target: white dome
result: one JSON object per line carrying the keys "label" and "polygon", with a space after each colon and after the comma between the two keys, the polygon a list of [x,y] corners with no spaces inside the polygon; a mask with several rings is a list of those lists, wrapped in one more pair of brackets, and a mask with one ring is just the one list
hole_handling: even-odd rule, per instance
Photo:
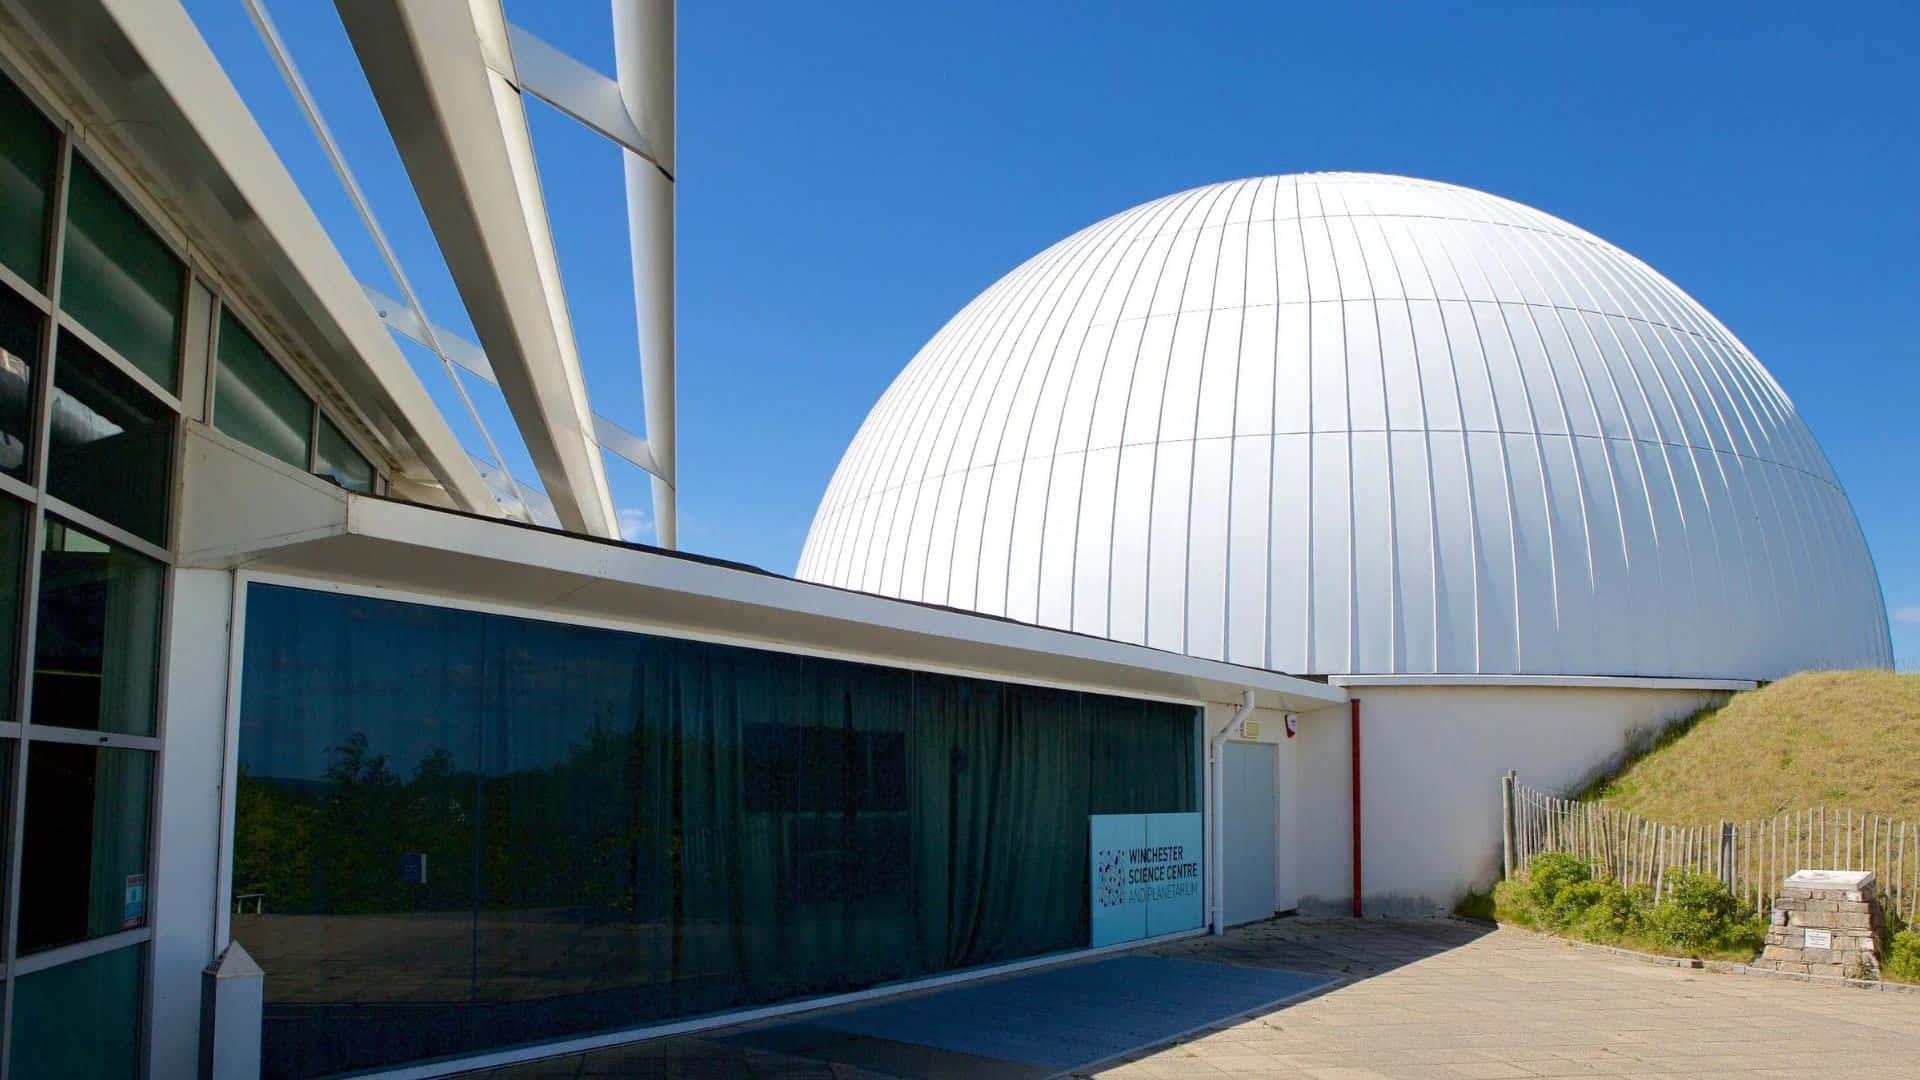
{"label": "white dome", "polygon": [[1828,462],[1780,387],[1723,325],[1648,265],[1574,226],[1505,199],[1449,185],[1371,174],[1311,174],[1226,182],[1165,197],[1094,224],[1027,261],[972,301],[919,352],[865,419],[822,500],[797,568],[801,578],[1295,673],[1480,673],[1770,678],[1808,667],[1891,665],[1891,647],[1880,587],[1856,518]]}

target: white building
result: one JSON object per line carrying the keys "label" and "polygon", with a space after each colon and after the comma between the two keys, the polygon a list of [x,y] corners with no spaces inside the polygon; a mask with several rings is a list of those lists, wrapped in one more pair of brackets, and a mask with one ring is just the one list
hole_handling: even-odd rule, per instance
{"label": "white building", "polygon": [[[1220,183],[1155,200],[1085,228],[1028,260],[967,305],[917,354],[868,415],[824,495],[798,567],[801,578],[1326,680],[1364,701],[1363,720],[1307,718],[1279,750],[1235,749],[1277,779],[1277,907],[1352,901],[1351,747],[1360,742],[1362,892],[1369,909],[1440,910],[1497,872],[1497,777],[1510,768],[1548,785],[1569,784],[1618,756],[1630,735],[1685,715],[1720,692],[1813,667],[1891,666],[1889,628],[1871,557],[1840,483],[1782,389],[1722,324],[1648,265],[1567,222],[1507,200],[1445,184],[1372,174],[1306,174]],[[1247,824],[1229,785],[1229,827]]]}
{"label": "white building", "polygon": [[[0,1078],[429,1075],[542,1057],[1076,957],[1358,895],[1428,908],[1491,876],[1498,772],[1568,781],[1644,727],[1730,688],[1812,663],[1886,663],[1885,619],[1847,503],[1778,389],[1719,327],[1635,262],[1532,212],[1449,189],[1375,180],[1254,182],[1175,197],[1081,234],[987,294],[909,370],[847,460],[805,556],[805,581],[618,539],[606,470],[643,468],[673,546],[673,7],[663,0],[613,2],[616,75],[593,71],[509,24],[493,0],[337,0],[337,9],[480,341],[455,341],[414,300],[368,293],[177,0],[0,0],[0,830]],[[592,409],[523,110],[531,93],[624,149],[645,431],[640,436]],[[463,447],[392,335],[408,335],[502,393],[538,477],[510,475],[491,446]],[[1154,853],[1152,897],[1123,887],[1133,848]],[[298,99],[311,109],[286,44],[255,14]],[[1298,190],[1312,214],[1275,213]]]}

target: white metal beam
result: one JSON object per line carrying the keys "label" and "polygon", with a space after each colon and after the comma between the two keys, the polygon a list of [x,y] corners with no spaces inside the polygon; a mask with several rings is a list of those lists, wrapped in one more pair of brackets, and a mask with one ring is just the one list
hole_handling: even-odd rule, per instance
{"label": "white metal beam", "polygon": [[602,536],[618,536],[618,526],[597,441],[521,98],[509,77],[508,30],[496,0],[334,0],[401,157],[562,528]]}
{"label": "white metal beam", "polygon": [[677,499],[675,371],[675,75],[675,0],[611,0],[618,86],[636,131],[645,132],[655,155],[650,162],[631,152],[623,156],[647,438],[657,466],[652,482],[655,528],[660,547],[677,547]]}
{"label": "white metal beam", "polygon": [[[449,361],[497,388],[498,381],[482,348],[444,326],[421,318],[412,307],[363,284],[366,295],[383,321],[395,332],[424,347],[438,349]],[[657,475],[659,471],[645,439],[626,430],[609,418],[596,412],[593,416],[595,435],[602,448],[613,453],[646,472]]]}
{"label": "white metal beam", "polygon": [[617,83],[518,26],[508,26],[514,70],[510,76],[522,91],[533,94],[626,150],[656,164],[655,154],[645,132],[638,128],[627,109]]}

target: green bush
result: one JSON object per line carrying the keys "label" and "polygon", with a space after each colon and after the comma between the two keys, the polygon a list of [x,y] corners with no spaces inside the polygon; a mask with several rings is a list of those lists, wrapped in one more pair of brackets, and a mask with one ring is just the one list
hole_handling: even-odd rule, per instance
{"label": "green bush", "polygon": [[1543,915],[1552,911],[1562,892],[1568,887],[1592,881],[1591,865],[1573,855],[1557,852],[1548,852],[1535,857],[1527,871],[1527,876],[1530,883],[1530,898],[1535,909]]}
{"label": "green bush", "polygon": [[1890,980],[1920,984],[1920,928],[1902,929],[1892,936],[1887,961],[1883,968],[1883,976]]}
{"label": "green bush", "polygon": [[[1667,871],[1668,895],[1656,903],[1650,886],[1627,888],[1608,878],[1594,878],[1591,865],[1566,853],[1546,853],[1536,857],[1529,869],[1495,886],[1490,896],[1493,918],[1500,923],[1547,930],[1583,940],[1669,954],[1750,957],[1764,943],[1765,923],[1755,916],[1714,877],[1677,869]],[[1486,910],[1487,894],[1471,896],[1475,913]],[[1920,935],[1915,935],[1915,977],[1920,980]]]}
{"label": "green bush", "polygon": [[1691,955],[1709,951],[1756,951],[1764,941],[1765,925],[1757,916],[1750,916],[1739,899],[1733,896],[1716,877],[1675,868],[1667,873],[1668,894],[1654,906],[1647,919],[1648,928],[1656,940],[1667,947]]}

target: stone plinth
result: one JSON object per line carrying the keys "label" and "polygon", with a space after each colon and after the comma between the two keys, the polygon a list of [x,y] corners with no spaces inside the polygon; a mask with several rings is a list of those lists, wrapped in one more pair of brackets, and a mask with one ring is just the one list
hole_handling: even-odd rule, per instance
{"label": "stone plinth", "polygon": [[1788,878],[1774,902],[1765,948],[1755,966],[1808,974],[1874,978],[1879,976],[1879,952],[1886,928],[1877,903],[1875,876],[1869,871],[1800,870]]}

